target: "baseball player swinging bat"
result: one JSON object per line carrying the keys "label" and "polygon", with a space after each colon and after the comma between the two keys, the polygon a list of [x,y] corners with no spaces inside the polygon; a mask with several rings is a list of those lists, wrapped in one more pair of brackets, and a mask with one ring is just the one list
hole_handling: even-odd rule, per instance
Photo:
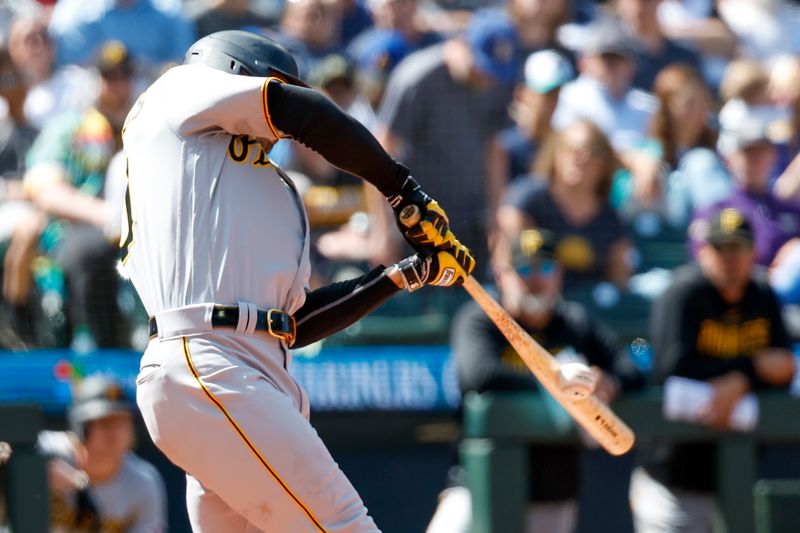
{"label": "baseball player swinging bat", "polygon": [[[592,394],[587,394],[587,390],[592,390],[593,384],[584,382],[580,373],[575,372],[567,365],[561,366],[551,354],[541,347],[473,277],[467,276],[463,284],[464,288],[486,313],[517,352],[522,360],[542,385],[566,410],[579,425],[586,431],[611,455],[622,455],[631,449],[635,440],[634,433],[611,409]],[[399,218],[402,224],[407,227],[414,226],[420,219],[420,209],[415,205],[408,205],[401,211]]]}

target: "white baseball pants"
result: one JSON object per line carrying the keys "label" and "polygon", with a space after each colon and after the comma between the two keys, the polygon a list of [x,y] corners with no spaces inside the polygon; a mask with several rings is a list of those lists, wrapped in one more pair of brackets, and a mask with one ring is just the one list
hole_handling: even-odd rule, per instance
{"label": "white baseball pants", "polygon": [[137,401],[151,437],[170,460],[187,472],[187,505],[194,532],[225,533],[259,531],[298,533],[308,532],[369,533],[379,532],[356,491],[337,465],[308,420],[308,403],[304,393],[284,368],[285,352],[277,340],[258,332],[249,336],[216,332],[197,336],[168,338],[159,322],[159,339],[152,339],[143,357],[137,383]]}

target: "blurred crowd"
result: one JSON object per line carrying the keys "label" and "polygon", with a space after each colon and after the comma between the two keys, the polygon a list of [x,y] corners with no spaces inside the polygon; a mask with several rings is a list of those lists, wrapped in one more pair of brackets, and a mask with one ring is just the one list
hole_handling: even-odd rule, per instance
{"label": "blurred crowd", "polygon": [[[297,58],[303,77],[372,130],[390,154],[407,164],[424,187],[445,206],[456,234],[473,249],[479,262],[478,278],[495,281],[489,253],[498,241],[533,227],[553,232],[556,257],[565,269],[564,295],[611,317],[611,327],[627,339],[641,337],[651,302],[667,289],[674,267],[693,260],[707,231],[709,214],[726,204],[739,208],[753,225],[757,263],[788,310],[800,301],[800,163],[794,160],[800,140],[800,40],[791,29],[800,19],[800,6],[781,0],[509,0],[505,2],[456,0],[97,0],[93,2],[14,0],[0,6],[0,250],[2,274],[0,345],[13,350],[68,345],[79,351],[115,346],[142,348],[146,340],[142,309],[130,287],[114,271],[127,174],[120,136],[127,111],[149,83],[177,62],[194,39],[224,28],[260,32],[282,42]],[[406,252],[380,195],[370,186],[342,172],[300,144],[282,140],[269,156],[291,174],[304,195],[313,231],[314,285],[334,281],[378,263],[390,264]],[[421,307],[434,314],[456,304],[440,302]],[[404,314],[402,305],[389,311]]]}
{"label": "blurred crowd", "polygon": [[[453,230],[477,255],[476,277],[497,287],[502,304],[551,350],[580,356],[598,368],[598,391],[606,400],[651,378],[658,384],[675,375],[712,383],[716,400],[696,418],[714,427],[727,427],[733,407],[750,390],[788,387],[795,369],[791,348],[800,334],[800,36],[800,3],[788,0],[177,0],[9,0],[0,5],[0,346],[13,350],[69,346],[78,352],[100,347],[143,347],[147,340],[146,317],[130,286],[115,272],[127,175],[121,137],[127,112],[149,83],[178,62],[194,39],[227,28],[263,33],[283,43],[297,59],[302,77],[365,125],[447,211]],[[305,200],[312,229],[313,285],[318,286],[403,257],[407,252],[381,194],[301,145],[282,139],[269,156],[292,176]],[[688,508],[694,522],[708,521],[713,513],[709,499],[682,501],[682,490],[711,495],[709,449],[655,448],[643,452],[632,495],[638,530],[655,531]],[[478,310],[468,305],[453,320],[453,349],[463,391],[535,387]],[[466,300],[459,291],[422,291],[385,307],[398,320],[383,339],[428,340],[426,325],[437,324],[438,339],[445,343],[455,308]],[[547,531],[567,531],[574,520],[575,483],[555,484],[557,494],[534,494],[535,502],[562,502],[538,511]],[[554,456],[560,472],[576,463],[572,451],[540,449]],[[648,509],[667,509],[674,514],[648,515]]]}

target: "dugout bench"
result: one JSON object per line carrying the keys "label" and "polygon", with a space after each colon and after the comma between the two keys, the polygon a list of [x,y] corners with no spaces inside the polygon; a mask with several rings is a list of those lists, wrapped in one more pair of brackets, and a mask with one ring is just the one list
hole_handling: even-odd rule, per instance
{"label": "dugout bench", "polygon": [[[465,470],[466,483],[472,493],[473,503],[473,520],[472,533],[518,533],[523,531],[523,519],[526,502],[528,462],[527,446],[531,443],[576,442],[577,436],[572,423],[565,423],[564,412],[554,408],[554,401],[529,393],[472,393],[465,396],[463,422],[464,437],[460,447],[461,462]],[[748,533],[768,531],[800,531],[800,490],[795,482],[787,497],[786,482],[778,485],[777,498],[772,499],[785,509],[794,508],[782,525],[764,526],[770,521],[760,512],[757,529],[756,508],[764,509],[763,503],[770,495],[769,485],[760,482],[755,493],[762,505],[754,506],[754,485],[757,474],[757,445],[765,443],[800,443],[800,400],[783,393],[763,393],[759,395],[760,417],[757,428],[749,433],[714,431],[703,426],[666,421],[662,415],[662,391],[657,388],[620,398],[611,408],[636,431],[638,443],[654,437],[666,437],[682,441],[714,441],[718,443],[718,501],[726,533]]]}

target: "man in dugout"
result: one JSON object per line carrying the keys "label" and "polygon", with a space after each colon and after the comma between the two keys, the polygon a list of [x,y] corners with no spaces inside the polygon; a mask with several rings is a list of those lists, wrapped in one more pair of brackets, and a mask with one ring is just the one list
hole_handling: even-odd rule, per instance
{"label": "man in dugout", "polygon": [[[604,402],[611,402],[620,392],[641,386],[644,379],[624,349],[620,349],[613,334],[592,319],[580,304],[564,301],[561,295],[564,269],[555,257],[555,236],[546,230],[530,228],[523,231],[511,241],[501,240],[493,252],[493,267],[501,304],[524,329],[562,364],[578,362],[591,366],[596,375],[595,395]],[[510,344],[476,302],[468,302],[456,315],[451,333],[453,356],[462,393],[493,391],[542,391],[536,379]],[[577,445],[538,445],[529,447],[529,504],[526,516],[525,532],[571,533],[577,524],[577,504],[580,481],[579,462],[581,450]],[[427,533],[455,533],[469,530],[471,506],[468,489],[456,485],[445,490]]]}
{"label": "man in dugout", "polygon": [[[730,206],[713,213],[703,229],[703,244],[698,254],[698,264],[687,265],[675,272],[672,285],[655,304],[651,316],[651,339],[654,352],[653,381],[662,385],[668,376],[677,376],[711,383],[712,390],[710,402],[699,414],[699,422],[720,429],[730,429],[733,409],[748,392],[769,389],[787,389],[792,379],[795,365],[790,338],[783,323],[777,298],[765,280],[754,271],[755,253],[752,225],[742,212]],[[664,439],[639,446],[639,466],[633,473],[630,493],[635,525],[637,533],[652,533],[666,531],[685,533],[713,531],[715,510],[714,497],[717,488],[716,447],[710,443],[673,444]]]}

